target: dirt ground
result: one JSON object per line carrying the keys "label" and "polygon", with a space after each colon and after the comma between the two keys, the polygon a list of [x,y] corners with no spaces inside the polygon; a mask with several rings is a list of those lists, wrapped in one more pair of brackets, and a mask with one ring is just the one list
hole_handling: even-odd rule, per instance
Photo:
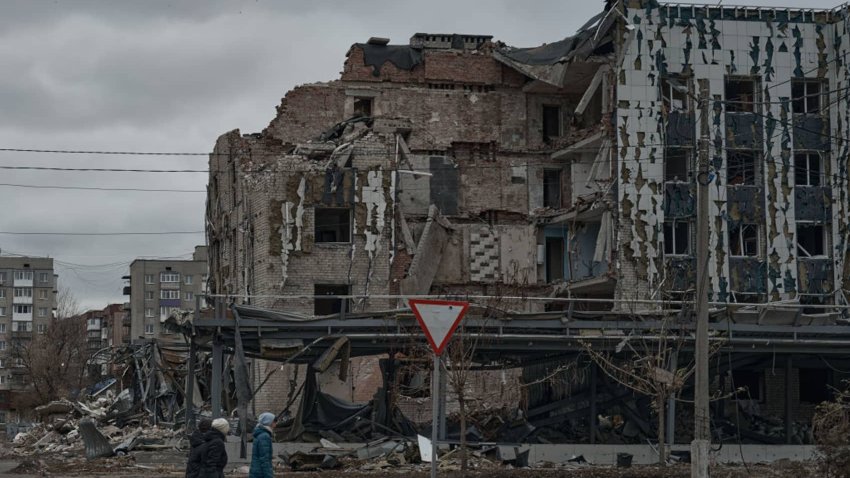
{"label": "dirt ground", "polygon": [[[112,476],[128,477],[183,476],[182,464],[139,465],[132,457],[119,457],[88,462],[76,460],[69,461],[54,457],[42,456],[26,459],[6,472],[0,472],[0,476],[17,476],[24,477],[47,476],[57,477]],[[626,469],[598,466],[588,466],[564,468],[504,469],[492,469],[468,472],[464,478],[557,478],[562,477],[581,478],[686,478],[690,476],[689,465],[674,465],[662,468],[657,466],[636,466]],[[727,466],[713,468],[710,475],[714,478],[799,478],[803,476],[816,477],[814,464],[785,462],[772,465]],[[428,465],[420,465],[414,470],[409,467],[365,472],[349,469],[330,470],[319,472],[295,472],[279,470],[280,476],[303,478],[413,478],[429,478]],[[444,478],[462,478],[461,473],[456,471],[441,471],[439,477]],[[245,472],[229,466],[226,475],[232,477],[245,476]]]}

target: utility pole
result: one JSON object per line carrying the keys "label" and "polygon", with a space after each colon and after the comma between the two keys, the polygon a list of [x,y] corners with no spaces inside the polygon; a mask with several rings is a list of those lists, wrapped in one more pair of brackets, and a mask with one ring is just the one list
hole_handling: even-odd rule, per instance
{"label": "utility pole", "polygon": [[691,445],[692,464],[691,471],[691,478],[708,478],[708,456],[710,441],[709,419],[708,360],[709,345],[708,336],[708,255],[710,226],[709,221],[709,184],[711,180],[709,170],[709,84],[707,79],[699,79],[699,112],[700,130],[698,164],[696,179],[697,187],[697,230],[696,273],[697,279],[696,298],[695,379],[694,439]]}

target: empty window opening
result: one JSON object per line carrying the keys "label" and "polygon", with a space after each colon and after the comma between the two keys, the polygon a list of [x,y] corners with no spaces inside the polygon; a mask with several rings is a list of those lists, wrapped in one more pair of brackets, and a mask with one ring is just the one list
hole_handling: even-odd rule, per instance
{"label": "empty window opening", "polygon": [[739,151],[731,150],[727,152],[727,180],[729,186],[744,185],[757,185],[757,174],[758,170],[755,151]]}
{"label": "empty window opening", "polygon": [[543,207],[562,208],[561,197],[561,170],[557,169],[546,169],[543,173]]}
{"label": "empty window opening", "polygon": [[564,272],[564,239],[560,237],[547,237],[545,240],[545,246],[546,282],[553,282],[565,279]]}
{"label": "empty window opening", "polygon": [[318,243],[346,243],[350,242],[351,232],[351,213],[349,209],[345,208],[315,208],[315,241]]}
{"label": "empty window opening", "polygon": [[542,111],[543,119],[543,138],[544,142],[550,142],[552,139],[560,137],[562,132],[561,117],[561,108],[558,106],[548,105],[544,105]]}
{"label": "empty window opening", "polygon": [[661,78],[660,88],[661,92],[662,102],[667,112],[674,111],[688,111],[688,96],[689,90],[687,80],[682,78],[671,77]]}
{"label": "empty window opening", "polygon": [[822,106],[822,99],[827,89],[821,80],[794,80],[791,82],[792,98],[792,107],[793,113],[798,113],[819,114]]}
{"label": "empty window opening", "polygon": [[347,285],[314,284],[314,315],[319,316],[335,314],[341,313],[344,303],[346,312],[350,310],[350,300],[337,297],[321,298],[319,296],[346,296],[350,294],[350,287]]}
{"label": "empty window opening", "polygon": [[827,236],[824,224],[797,223],[797,248],[798,254],[802,257],[820,257],[825,256],[827,249]]}
{"label": "empty window opening", "polygon": [[763,377],[761,373],[756,371],[734,370],[732,373],[732,385],[736,391],[735,400],[747,400],[762,401],[763,392]]}
{"label": "empty window opening", "polygon": [[686,182],[690,179],[691,169],[691,155],[689,149],[679,148],[665,148],[665,161],[664,165],[665,171],[665,181],[670,182]]}
{"label": "empty window opening", "polygon": [[740,257],[757,257],[759,245],[759,227],[754,224],[738,224],[729,226],[729,247],[731,256]]}
{"label": "empty window opening", "polygon": [[824,180],[821,156],[817,153],[797,153],[794,157],[795,185],[800,186],[821,186],[824,182]]}
{"label": "empty window opening", "polygon": [[832,381],[830,371],[826,369],[798,369],[799,379],[799,384],[800,402],[818,404],[832,399],[831,386]]}
{"label": "empty window opening", "polygon": [[690,223],[683,221],[672,220],[664,223],[663,239],[664,241],[664,251],[665,255],[690,255]]}
{"label": "empty window opening", "polygon": [[373,98],[369,97],[354,97],[354,104],[353,113],[354,117],[372,117],[372,110]]}
{"label": "empty window opening", "polygon": [[757,91],[757,80],[750,78],[727,78],[725,85],[726,112],[752,112],[757,111],[755,107]]}

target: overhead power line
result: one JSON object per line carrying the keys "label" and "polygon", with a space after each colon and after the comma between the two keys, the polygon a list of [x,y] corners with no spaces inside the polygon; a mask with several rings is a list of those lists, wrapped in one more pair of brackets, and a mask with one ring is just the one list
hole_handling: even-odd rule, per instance
{"label": "overhead power line", "polygon": [[109,151],[87,150],[71,150],[59,149],[55,150],[45,149],[33,149],[11,148],[0,148],[0,151],[5,152],[49,153],[64,154],[87,154],[110,155],[130,155],[153,156],[207,156],[214,153],[184,152],[151,152],[129,151]]}
{"label": "overhead power line", "polygon": [[0,169],[13,170],[35,170],[58,171],[74,171],[97,172],[123,172],[146,173],[208,173],[208,169],[133,169],[111,168],[72,168],[56,167],[34,166],[0,166]]}
{"label": "overhead power line", "polygon": [[179,235],[200,234],[204,234],[206,231],[163,231],[141,232],[47,232],[35,231],[31,232],[15,231],[0,231],[0,234],[5,235],[45,235],[68,236],[113,236],[136,235]]}
{"label": "overhead power line", "polygon": [[22,184],[0,183],[0,187],[13,187],[22,188],[45,189],[76,190],[112,191],[126,191],[149,192],[162,192],[185,193],[206,193],[205,190],[164,189],[129,188],[92,187],[72,186],[32,185],[34,184]]}

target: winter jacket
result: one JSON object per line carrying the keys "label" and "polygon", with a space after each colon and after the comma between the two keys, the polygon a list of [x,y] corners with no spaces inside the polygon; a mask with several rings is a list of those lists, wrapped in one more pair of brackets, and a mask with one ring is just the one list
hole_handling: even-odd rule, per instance
{"label": "winter jacket", "polygon": [[200,468],[198,478],[224,478],[223,470],[228,461],[224,442],[225,436],[217,430],[212,429],[204,434],[205,443],[201,447]]}
{"label": "winter jacket", "polygon": [[273,450],[271,431],[267,427],[261,426],[257,426],[253,433],[252,458],[248,478],[274,478],[274,473],[272,464]]}
{"label": "winter jacket", "polygon": [[196,478],[198,477],[201,465],[201,459],[203,451],[203,446],[205,442],[204,437],[204,433],[199,430],[195,430],[189,437],[190,447],[185,477],[188,478]]}

